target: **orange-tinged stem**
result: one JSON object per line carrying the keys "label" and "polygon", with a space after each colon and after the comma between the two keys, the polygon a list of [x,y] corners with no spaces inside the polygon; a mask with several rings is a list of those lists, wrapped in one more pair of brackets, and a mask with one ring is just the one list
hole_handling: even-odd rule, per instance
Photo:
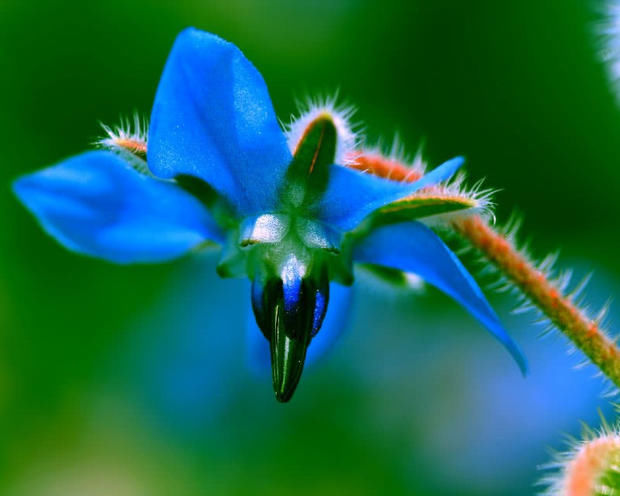
{"label": "orange-tinged stem", "polygon": [[114,141],[116,145],[129,151],[140,156],[146,156],[147,150],[147,146],[146,142],[141,141],[133,139],[125,138],[119,138]]}
{"label": "orange-tinged stem", "polygon": [[421,171],[413,169],[402,164],[397,161],[388,159],[378,154],[370,153],[365,153],[352,157],[354,160],[347,166],[373,175],[397,181],[413,182],[418,180],[423,175]]}
{"label": "orange-tinged stem", "polygon": [[[613,340],[608,337],[599,327],[597,322],[588,318],[570,299],[539,270],[507,239],[503,235],[496,231],[480,215],[471,215],[452,222],[452,227],[482,253],[498,270],[515,284],[551,321],[560,330],[618,387],[620,387],[620,351]],[[422,173],[396,161],[374,153],[361,153],[350,166],[371,174],[400,181],[413,182],[421,177]]]}
{"label": "orange-tinged stem", "polygon": [[596,321],[590,319],[539,270],[502,235],[493,229],[488,223],[478,216],[472,216],[452,222],[454,229],[472,244],[508,278],[550,319],[552,323],[570,339],[616,386],[620,387],[620,352],[614,341],[604,334]]}

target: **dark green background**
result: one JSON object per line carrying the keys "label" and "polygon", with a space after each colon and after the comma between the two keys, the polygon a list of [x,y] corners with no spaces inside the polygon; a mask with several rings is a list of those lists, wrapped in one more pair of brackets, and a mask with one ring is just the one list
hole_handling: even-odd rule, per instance
{"label": "dark green background", "polygon": [[[492,301],[530,358],[532,373],[524,381],[507,355],[457,305],[430,288],[424,295],[399,294],[362,276],[347,335],[329,357],[306,375],[292,404],[276,405],[267,378],[254,378],[235,357],[242,348],[247,289],[243,283],[217,280],[209,254],[158,266],[119,267],[70,254],[45,236],[9,191],[12,178],[82,151],[101,134],[98,121],[112,124],[135,111],[148,115],[161,70],[176,33],[189,24],[215,33],[237,44],[265,76],[278,115],[285,121],[296,110],[295,99],[339,92],[342,102],[355,104],[370,141],[390,142],[396,132],[411,153],[423,139],[432,165],[458,154],[466,155],[468,176],[500,190],[496,197],[500,222],[517,207],[525,219],[523,232],[537,256],[561,247],[561,267],[575,266],[577,274],[595,270],[589,298],[596,308],[618,289],[620,238],[620,111],[601,64],[593,26],[601,17],[594,3],[580,1],[305,1],[183,1],[32,2],[0,1],[0,164],[0,328],[0,493],[13,495],[100,494],[335,494],[528,494],[540,475],[535,466],[548,460],[547,447],[562,448],[564,432],[578,433],[580,418],[596,424],[603,386],[590,369],[573,372],[563,339],[538,340],[532,316],[510,316],[511,297],[492,296]],[[166,372],[191,363],[180,386]]]}

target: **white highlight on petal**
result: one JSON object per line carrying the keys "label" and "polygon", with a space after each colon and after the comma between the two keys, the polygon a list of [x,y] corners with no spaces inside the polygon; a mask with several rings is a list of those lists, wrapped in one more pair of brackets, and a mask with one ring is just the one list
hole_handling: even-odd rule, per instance
{"label": "white highlight on petal", "polygon": [[424,281],[421,277],[414,273],[406,272],[405,271],[404,275],[407,285],[409,288],[420,291],[424,289]]}
{"label": "white highlight on petal", "polygon": [[310,99],[304,104],[299,105],[301,114],[297,119],[292,116],[290,124],[284,124],[285,131],[290,151],[294,152],[307,127],[316,119],[323,114],[331,116],[337,131],[338,137],[336,152],[335,163],[341,165],[348,165],[353,161],[361,140],[359,135],[351,124],[350,119],[356,110],[353,106],[341,105],[336,104],[337,94],[333,97]]}
{"label": "white highlight on petal", "polygon": [[240,242],[241,246],[246,246],[258,243],[276,243],[281,241],[289,230],[291,220],[289,216],[284,214],[264,214],[254,218],[249,218],[244,221],[241,227],[241,231]]}

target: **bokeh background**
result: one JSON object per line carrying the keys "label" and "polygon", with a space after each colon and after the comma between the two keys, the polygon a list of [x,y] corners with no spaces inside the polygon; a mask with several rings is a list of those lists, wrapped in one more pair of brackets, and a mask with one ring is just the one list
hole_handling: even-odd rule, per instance
{"label": "bokeh background", "polygon": [[[523,232],[537,256],[561,248],[560,267],[574,267],[577,276],[594,271],[587,299],[595,309],[620,290],[620,111],[597,55],[593,26],[602,18],[597,4],[580,0],[458,1],[275,0],[171,1],[164,0],[46,1],[0,0],[0,322],[0,494],[13,496],[142,495],[360,495],[393,494],[532,495],[550,450],[564,448],[565,434],[579,434],[582,420],[597,427],[599,411],[613,419],[604,384],[590,367],[574,370],[580,355],[568,356],[566,340],[556,335],[541,339],[533,315],[511,315],[511,296],[488,295],[530,360],[531,373],[525,380],[500,346],[452,301],[431,288],[421,291],[396,291],[360,271],[344,337],[324,360],[306,372],[295,398],[287,406],[275,403],[268,375],[253,375],[244,364],[248,293],[244,281],[219,280],[213,270],[218,253],[208,252],[163,265],[119,267],[69,253],[45,235],[10,193],[11,179],[86,149],[101,133],[98,121],[113,124],[136,111],[147,116],[165,58],[178,31],[191,24],[237,43],[264,75],[279,116],[285,121],[296,109],[295,100],[339,90],[342,101],[353,103],[371,141],[390,142],[396,132],[411,153],[425,140],[427,158],[435,164],[459,153],[468,157],[468,175],[502,191],[496,195],[498,220],[505,221],[516,206],[525,218]],[[612,303],[611,322],[620,325],[620,302]]]}

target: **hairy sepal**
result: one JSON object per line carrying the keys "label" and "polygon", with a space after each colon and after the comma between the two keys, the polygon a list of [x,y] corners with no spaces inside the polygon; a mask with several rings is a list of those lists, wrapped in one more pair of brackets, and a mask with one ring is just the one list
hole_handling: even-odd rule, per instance
{"label": "hairy sepal", "polygon": [[329,168],[335,162],[338,139],[338,134],[335,122],[329,113],[325,112],[317,115],[315,119],[309,122],[298,142],[293,152],[293,159],[287,171],[284,191],[282,195],[283,202],[294,209],[299,208],[312,202],[319,198],[326,188],[329,180]]}
{"label": "hairy sepal", "polygon": [[374,225],[382,225],[406,221],[417,220],[429,217],[462,211],[475,209],[479,206],[476,200],[466,196],[437,194],[431,193],[427,194],[414,195],[386,206],[374,213],[372,221]]}

